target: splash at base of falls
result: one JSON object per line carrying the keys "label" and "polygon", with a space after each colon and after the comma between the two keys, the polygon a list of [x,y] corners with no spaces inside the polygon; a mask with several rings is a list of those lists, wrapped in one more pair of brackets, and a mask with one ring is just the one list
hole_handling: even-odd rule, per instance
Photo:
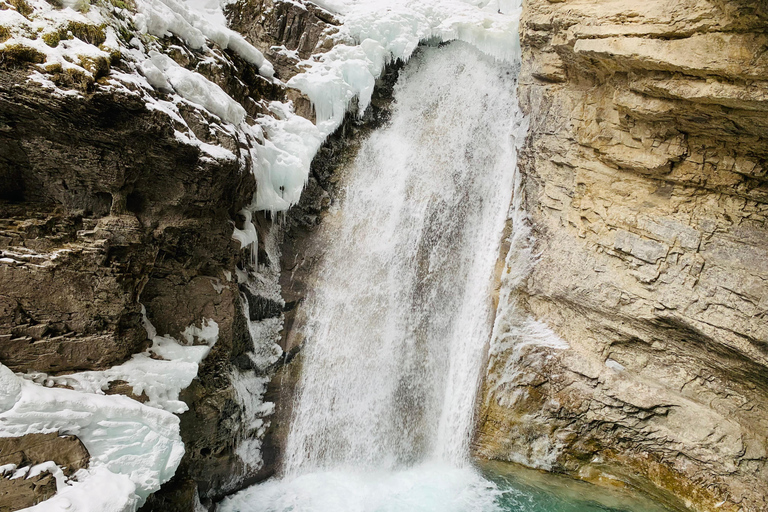
{"label": "splash at base of falls", "polygon": [[667,508],[629,489],[600,487],[584,482],[501,463],[489,463],[482,473],[473,467],[456,468],[441,464],[423,464],[403,471],[362,473],[353,469],[341,469],[319,473],[310,473],[281,480],[272,480],[250,488],[224,500],[217,508],[217,512],[671,512]]}
{"label": "splash at base of falls", "polygon": [[227,499],[217,508],[221,512],[280,512],[297,511],[332,512],[501,512],[495,502],[500,494],[496,485],[486,480],[472,468],[456,468],[448,466],[427,464],[396,472],[360,472],[353,469],[342,469],[321,473],[310,473],[282,480],[273,480],[246,490]]}

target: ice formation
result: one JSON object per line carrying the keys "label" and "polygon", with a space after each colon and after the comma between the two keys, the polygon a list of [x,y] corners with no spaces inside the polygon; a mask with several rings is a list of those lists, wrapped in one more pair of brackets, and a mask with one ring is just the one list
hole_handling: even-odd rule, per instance
{"label": "ice formation", "polygon": [[287,85],[299,90],[311,100],[316,114],[315,126],[304,123],[302,119],[290,114],[290,109],[283,107],[283,117],[276,120],[262,119],[261,123],[269,127],[266,132],[271,144],[267,147],[282,156],[281,160],[265,159],[260,162],[265,167],[257,171],[257,181],[261,186],[255,204],[257,210],[283,211],[297,202],[308,175],[310,162],[325,138],[340,126],[346,113],[356,103],[357,112],[362,114],[369,105],[376,81],[387,63],[397,59],[408,60],[420,42],[430,40],[446,41],[457,40],[468,42],[487,54],[511,64],[519,58],[518,25],[520,7],[519,1],[475,2],[468,0],[359,0],[330,0],[316,3],[342,15],[343,24],[336,37],[337,43],[330,51],[300,63],[306,70],[292,78]]}
{"label": "ice formation", "polygon": [[71,481],[61,482],[54,497],[31,509],[42,512],[64,510],[83,512],[124,512],[135,510],[149,494],[155,491],[173,475],[184,453],[184,447],[179,434],[179,418],[172,413],[145,405],[124,396],[108,396],[67,389],[43,386],[13,374],[9,369],[0,364],[0,380],[4,385],[0,390],[0,401],[5,409],[0,415],[2,437],[22,436],[26,434],[56,432],[78,436],[91,455],[89,469],[77,471]]}
{"label": "ice formation", "polygon": [[[198,366],[218,338],[218,327],[213,320],[203,321],[202,327],[190,326],[183,332],[186,344],[167,336],[159,336],[145,315],[145,324],[152,346],[147,352],[136,354],[127,362],[102,371],[90,371],[58,376],[33,373],[16,375],[0,364],[0,436],[11,437],[34,433],[56,432],[78,436],[91,456],[89,468],[76,473],[70,482],[57,477],[57,495],[31,509],[40,512],[67,510],[83,512],[126,512],[135,510],[145,498],[173,476],[184,453],[184,446],[180,438],[178,413],[184,412],[188,406],[178,398],[180,391],[189,385],[197,374]],[[149,400],[144,404],[124,396],[103,394],[114,380],[126,381],[137,395],[145,394]],[[55,463],[52,467],[38,467],[36,471],[49,470],[56,476]],[[32,476],[34,468],[24,476]]]}
{"label": "ice formation", "polygon": [[218,337],[218,325],[211,319],[203,319],[203,327],[188,326],[182,334],[185,339],[186,345],[169,336],[159,336],[147,318],[142,306],[145,327],[153,344],[147,351],[135,355],[125,363],[100,371],[86,371],[52,377],[40,372],[29,372],[23,376],[45,386],[67,386],[81,392],[102,394],[112,381],[126,381],[132,388],[133,393],[137,396],[145,395],[148,399],[146,405],[163,409],[178,414],[188,411],[188,405],[179,399],[180,392],[189,385],[197,375],[199,363],[205,358]]}
{"label": "ice formation", "polygon": [[[325,138],[337,128],[353,103],[361,114],[369,104],[376,80],[387,63],[395,59],[407,60],[422,40],[465,40],[493,57],[512,63],[518,54],[517,32],[518,6],[516,1],[479,2],[468,0],[402,0],[374,1],[337,0],[319,1],[319,5],[339,13],[344,23],[336,36],[337,44],[327,53],[315,56],[298,65],[306,70],[289,81],[288,86],[298,89],[312,101],[317,116],[314,124],[294,114],[290,103],[271,105],[273,115],[247,121],[244,108],[212,82],[198,73],[181,67],[168,57],[159,53],[151,41],[135,37],[127,47],[118,40],[116,33],[133,25],[142,33],[162,37],[172,33],[193,49],[204,49],[213,42],[223,49],[231,49],[256,67],[264,78],[273,79],[274,69],[261,53],[239,34],[227,28],[220,3],[215,0],[136,0],[136,13],[104,4],[83,9],[86,0],[67,0],[65,9],[55,9],[43,0],[29,0],[34,12],[28,18],[13,9],[0,10],[0,24],[10,30],[12,36],[0,46],[0,51],[20,45],[33,49],[44,56],[43,71],[55,66],[94,76],[93,61],[108,58],[117,52],[138,72],[129,78],[125,73],[113,73],[108,77],[111,86],[133,93],[137,87],[142,90],[148,107],[165,111],[176,121],[184,124],[174,105],[186,100],[219,117],[226,129],[238,133],[247,143],[258,190],[252,209],[282,212],[297,202],[308,176],[311,161]],[[64,31],[73,22],[94,27],[104,27],[104,42],[63,39],[52,48],[37,32],[47,35]],[[200,147],[214,158],[234,157],[228,150],[218,151],[199,141],[190,130],[179,134],[178,140]],[[58,89],[44,74],[37,72],[31,79],[61,94],[78,94]],[[150,92],[152,88],[173,93],[173,102],[158,101]],[[124,86],[129,83],[136,87],[129,89]]]}

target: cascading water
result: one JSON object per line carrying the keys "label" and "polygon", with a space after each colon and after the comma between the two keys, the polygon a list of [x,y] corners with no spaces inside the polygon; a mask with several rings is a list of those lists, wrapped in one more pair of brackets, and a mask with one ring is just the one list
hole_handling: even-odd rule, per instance
{"label": "cascading water", "polygon": [[301,389],[288,440],[285,474],[341,467],[395,469],[428,459],[459,466],[467,462],[476,391],[492,322],[492,276],[510,200],[515,162],[514,134],[517,110],[513,69],[486,57],[464,43],[455,43],[443,48],[426,48],[407,64],[395,89],[391,123],[365,141],[352,167],[342,203],[324,222],[329,244],[316,287],[306,305],[309,320]]}
{"label": "cascading water", "polygon": [[464,43],[455,42],[443,47],[425,47],[405,65],[395,89],[391,122],[364,142],[348,176],[341,201],[323,221],[323,239],[328,243],[319,277],[305,305],[308,322],[301,386],[288,439],[283,479],[249,489],[223,502],[223,510],[241,511],[260,510],[494,510],[494,488],[469,466],[469,448],[476,394],[492,323],[492,281],[502,233],[509,208],[515,168],[515,134],[520,118],[516,100],[514,67],[494,60]]}
{"label": "cascading water", "polygon": [[[512,193],[519,185],[516,172],[516,139],[525,130],[515,97],[516,68],[488,57],[466,43],[455,42],[441,47],[423,47],[403,69],[395,89],[391,121],[364,141],[354,162],[343,174],[341,199],[324,219],[318,235],[326,250],[302,314],[307,318],[301,381],[287,443],[282,476],[244,490],[221,501],[216,512],[580,512],[662,511],[661,507],[624,495],[607,495],[591,487],[573,488],[572,482],[537,483],[542,477],[504,477],[502,472],[487,467],[484,475],[470,463],[469,450],[476,396],[493,322],[493,276]],[[527,273],[531,264],[518,196],[513,208],[515,229],[501,292],[506,293]],[[502,298],[497,323],[524,321],[512,330],[517,337],[503,343],[553,342],[554,336],[545,326],[518,314],[513,301]]]}

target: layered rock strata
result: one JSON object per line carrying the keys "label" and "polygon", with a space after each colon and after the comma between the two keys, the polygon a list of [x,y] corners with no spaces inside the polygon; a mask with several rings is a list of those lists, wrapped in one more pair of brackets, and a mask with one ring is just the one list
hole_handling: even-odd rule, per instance
{"label": "layered rock strata", "polygon": [[[233,130],[221,129],[222,119],[190,102],[177,102],[178,118],[149,100],[129,78],[136,71],[116,56],[99,79],[73,83],[53,76],[51,85],[30,80],[35,61],[4,58],[0,64],[0,305],[0,362],[18,373],[37,372],[60,376],[79,371],[103,370],[125,362],[151,345],[142,319],[142,306],[158,333],[184,341],[184,332],[206,320],[218,325],[218,338],[191,385],[180,395],[190,409],[181,415],[181,434],[187,451],[174,479],[146,503],[145,510],[189,510],[199,504],[206,506],[254,478],[263,468],[259,449],[270,409],[260,401],[271,370],[255,352],[271,349],[282,319],[282,301],[267,315],[259,315],[259,304],[273,300],[278,279],[266,256],[263,238],[260,242],[261,281],[248,276],[258,274],[256,264],[232,237],[234,228],[244,230],[248,221],[240,212],[252,202],[256,186],[244,143]],[[269,101],[286,101],[286,88],[277,80],[266,79],[236,53],[209,42],[209,47],[194,50],[176,36],[152,39],[152,44],[181,67],[204,76],[241,104],[249,119],[268,112]],[[148,399],[123,380],[114,380],[102,392],[124,394],[143,403]],[[288,45],[286,51],[296,50],[293,39],[270,39],[270,32],[256,42],[262,46]],[[173,100],[167,91],[156,90],[153,102]],[[0,497],[0,506],[16,507],[12,494]],[[210,148],[231,152],[235,158],[215,158]],[[277,64],[275,76],[289,78],[290,68]],[[197,139],[194,144],[178,135],[189,129]],[[254,325],[268,317],[269,325]],[[304,13],[297,3],[290,8]]]}
{"label": "layered rock strata", "polygon": [[[531,122],[528,137],[520,155],[524,202],[539,261],[514,297],[533,317],[547,323],[570,348],[558,349],[535,344],[513,343],[491,357],[480,412],[476,451],[480,455],[595,478],[610,478],[641,486],[636,476],[676,495],[692,510],[762,511],[768,509],[768,386],[765,377],[768,373],[768,176],[768,71],[767,4],[742,1],[610,2],[526,0],[521,28],[523,60],[519,89],[521,105]],[[517,336],[509,329],[495,333],[495,340]]]}

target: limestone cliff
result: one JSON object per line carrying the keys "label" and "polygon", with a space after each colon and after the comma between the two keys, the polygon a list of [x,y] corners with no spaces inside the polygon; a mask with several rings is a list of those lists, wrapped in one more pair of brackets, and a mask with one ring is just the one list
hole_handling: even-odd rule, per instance
{"label": "limestone cliff", "polygon": [[[678,496],[693,510],[737,510],[755,512],[768,509],[768,322],[768,183],[766,161],[768,154],[768,37],[768,3],[733,0],[622,1],[526,0],[521,25],[523,60],[518,94],[531,127],[520,157],[525,208],[539,261],[514,297],[536,318],[548,324],[569,346],[566,350],[518,343],[491,357],[475,444],[478,455],[519,462],[596,479],[611,476],[640,486],[637,475]],[[513,375],[501,375],[510,365],[517,369]]]}

